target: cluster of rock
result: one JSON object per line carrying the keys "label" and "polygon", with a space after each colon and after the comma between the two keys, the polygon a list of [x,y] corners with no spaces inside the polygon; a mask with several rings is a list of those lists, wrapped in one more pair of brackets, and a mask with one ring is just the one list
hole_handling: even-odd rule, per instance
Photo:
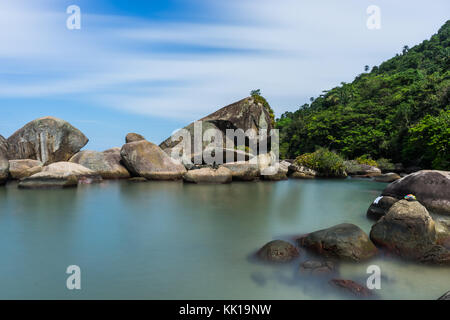
{"label": "cluster of rock", "polygon": [[[228,183],[232,181],[244,181],[265,180],[276,181],[291,178],[313,178],[317,174],[312,170],[299,166],[287,161],[277,162],[273,153],[269,151],[263,154],[254,155],[251,150],[226,149],[226,130],[239,128],[243,130],[251,129],[259,133],[263,129],[270,130],[272,125],[268,109],[250,97],[223,108],[199,120],[203,125],[203,131],[211,128],[220,129],[224,137],[223,146],[224,160],[233,160],[220,165],[194,164],[190,161],[176,160],[171,157],[171,152],[176,142],[169,138],[158,146],[146,140],[143,136],[136,133],[128,133],[123,146],[109,149],[102,152],[88,150],[80,151],[88,142],[87,137],[79,130],[64,120],[51,117],[40,118],[30,122],[6,139],[0,136],[0,185],[9,180],[19,180],[19,188],[43,188],[75,186],[79,183],[95,182],[105,179],[178,180],[194,183]],[[195,124],[191,124],[185,128],[193,132]],[[208,146],[203,145],[202,154],[208,151]],[[80,165],[87,170],[80,171]],[[271,138],[267,135],[265,141]],[[232,158],[227,157],[231,152]]]}

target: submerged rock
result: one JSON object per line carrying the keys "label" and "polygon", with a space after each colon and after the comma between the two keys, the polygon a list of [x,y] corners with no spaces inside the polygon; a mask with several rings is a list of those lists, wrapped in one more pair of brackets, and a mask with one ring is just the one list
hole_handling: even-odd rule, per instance
{"label": "submerged rock", "polygon": [[122,165],[121,160],[120,149],[110,149],[103,152],[93,151],[82,151],[73,156],[69,161],[71,162],[80,164],[87,168],[91,169],[93,171],[104,179],[122,179],[129,178],[130,174],[126,168]]}
{"label": "submerged rock", "polygon": [[168,155],[158,146],[146,140],[142,140],[125,144],[122,148],[120,154],[125,167],[134,175],[143,177],[150,180],[176,180],[181,179],[186,170],[182,163],[172,158]]}
{"label": "submerged rock", "polygon": [[389,183],[395,181],[402,178],[396,173],[391,172],[389,173],[385,173],[381,175],[374,178],[375,181],[380,182],[385,182]]}
{"label": "submerged rock", "polygon": [[330,282],[331,285],[337,288],[345,290],[350,293],[357,297],[361,297],[365,298],[370,297],[372,296],[372,292],[367,288],[363,286],[352,280],[336,279],[332,279]]}
{"label": "submerged rock", "polygon": [[67,161],[84,146],[87,144],[88,140],[84,134],[67,122],[63,120],[51,117],[44,117],[30,122],[16,132],[8,138],[8,149],[9,159],[32,159],[41,161],[46,165],[54,162]]}
{"label": "submerged rock", "polygon": [[84,181],[88,179],[91,181],[99,181],[102,179],[91,170],[79,164],[68,162],[57,162],[44,167],[43,167],[42,171],[19,181],[19,188],[58,188],[73,187],[77,185],[80,180]]}
{"label": "submerged rock", "polygon": [[408,175],[400,179],[395,181],[387,186],[381,194],[401,199],[408,194],[414,194],[418,200],[429,210],[433,212],[450,215],[450,171],[423,170]]}
{"label": "submerged rock", "polygon": [[439,245],[434,245],[425,251],[423,255],[419,258],[420,262],[428,264],[450,266],[450,250],[447,248],[443,246]]}
{"label": "submerged rock", "polygon": [[128,133],[125,139],[126,143],[136,142],[139,141],[146,140],[142,135],[135,133]]}
{"label": "submerged rock", "polygon": [[8,178],[9,174],[9,163],[7,154],[8,146],[6,139],[2,136],[0,134],[0,185],[5,183]]}
{"label": "submerged rock", "polygon": [[391,206],[399,200],[395,198],[387,196],[381,196],[375,199],[375,200],[370,206],[366,214],[369,219],[378,220],[387,213]]}
{"label": "submerged rock", "polygon": [[289,262],[295,259],[300,255],[298,250],[295,246],[288,242],[280,240],[275,240],[268,243],[261,248],[257,253],[257,257],[263,261],[272,262],[282,263]]}
{"label": "submerged rock", "polygon": [[358,262],[364,260],[371,258],[377,254],[377,249],[364,231],[357,226],[352,224],[344,223],[325,229],[310,233],[297,239],[298,245],[310,249],[323,256]]}
{"label": "submerged rock", "polygon": [[313,275],[315,276],[320,275],[324,275],[333,273],[335,270],[335,264],[331,261],[308,260],[301,264],[299,268],[299,273],[303,275]]}
{"label": "submerged rock", "polygon": [[370,233],[370,237],[374,243],[397,255],[408,258],[417,258],[421,256],[425,250],[435,243],[436,239],[435,223],[426,209],[417,201],[401,200],[392,205],[387,214],[384,216],[373,225]]}
{"label": "submerged rock", "polygon": [[9,161],[10,167],[10,175],[12,179],[18,180],[32,175],[41,171],[43,166],[42,162],[38,160],[27,159],[23,159],[21,160],[11,160]]}
{"label": "submerged rock", "polygon": [[190,170],[185,173],[183,177],[185,182],[196,183],[219,183],[217,184],[226,183],[230,183],[232,180],[232,171],[229,169],[222,166],[217,169],[215,169],[208,167],[203,168],[199,169]]}

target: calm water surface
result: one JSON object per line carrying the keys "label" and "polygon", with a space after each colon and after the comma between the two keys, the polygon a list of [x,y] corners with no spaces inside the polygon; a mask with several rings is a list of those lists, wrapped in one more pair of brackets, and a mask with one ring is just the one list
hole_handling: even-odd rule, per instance
{"label": "calm water surface", "polygon": [[[365,213],[369,205],[386,185],[369,181],[347,179],[343,180],[291,180],[279,182],[235,183],[224,185],[193,185],[176,182],[133,183],[124,181],[81,186],[77,189],[57,190],[19,190],[14,183],[0,188],[0,298],[42,299],[320,299],[348,298],[330,287],[325,279],[295,278],[296,269],[305,256],[295,263],[285,266],[259,264],[249,258],[250,254],[270,240],[289,237],[346,222],[355,223],[369,233],[372,222],[366,219]],[[409,299],[414,298],[435,299],[450,289],[450,270],[403,263],[394,259],[378,258],[367,263],[340,265],[340,277],[357,280],[365,284],[367,265],[378,264],[382,272],[382,289],[377,292],[378,297],[384,299]],[[66,267],[74,264],[80,266],[82,274],[81,290],[69,291],[66,287]]]}

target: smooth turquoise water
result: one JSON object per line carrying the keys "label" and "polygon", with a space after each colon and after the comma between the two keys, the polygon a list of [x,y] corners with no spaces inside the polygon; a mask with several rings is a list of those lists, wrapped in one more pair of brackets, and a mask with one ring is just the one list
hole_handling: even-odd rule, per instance
{"label": "smooth turquoise water", "polygon": [[[291,180],[279,182],[235,183],[224,185],[192,185],[179,182],[159,182],[137,183],[113,181],[64,190],[19,190],[14,182],[0,189],[0,298],[43,299],[254,299],[317,299],[348,298],[330,287],[325,279],[313,280],[293,277],[301,260],[288,266],[274,266],[257,263],[249,258],[250,254],[270,240],[289,237],[346,222],[355,223],[369,233],[372,222],[366,219],[365,213],[369,205],[386,185],[370,181],[348,179],[344,180]],[[341,277],[365,282],[367,265],[378,264],[382,272],[382,289],[376,292],[379,298],[407,299],[414,298],[435,299],[450,289],[449,269],[428,267],[382,258],[361,264],[345,264],[340,267]],[[66,267],[74,264],[81,267],[81,290],[69,291],[66,287]]]}

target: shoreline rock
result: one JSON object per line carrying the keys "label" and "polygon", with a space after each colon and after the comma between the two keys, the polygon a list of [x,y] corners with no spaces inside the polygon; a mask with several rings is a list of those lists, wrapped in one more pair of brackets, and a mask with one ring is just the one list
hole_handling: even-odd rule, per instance
{"label": "shoreline rock", "polygon": [[373,257],[378,253],[377,249],[363,230],[354,224],[344,223],[325,229],[324,229],[307,234],[297,239],[297,244],[302,247],[309,249],[320,255],[325,257],[357,262],[367,260]]}
{"label": "shoreline rock", "polygon": [[0,135],[0,185],[5,184],[9,176],[9,167],[10,165],[8,159],[8,155],[7,151],[8,149],[8,145],[7,141],[4,137]]}
{"label": "shoreline rock", "polygon": [[370,238],[375,244],[396,255],[406,258],[418,259],[430,246],[435,245],[436,237],[435,224],[432,218],[424,206],[417,201],[400,200],[392,205],[387,214],[384,216],[373,225],[370,234]]}
{"label": "shoreline rock", "polygon": [[10,174],[10,178],[14,180],[19,180],[30,176],[41,171],[43,167],[43,163],[39,160],[25,159],[21,159],[17,160],[9,160],[10,170],[9,168]]}
{"label": "shoreline rock", "polygon": [[100,175],[104,179],[125,179],[130,178],[130,174],[128,170],[122,165],[121,161],[120,148],[113,148],[102,152],[85,150],[78,153],[73,156],[69,161],[70,162],[79,164],[94,171],[98,175]]}
{"label": "shoreline rock", "polygon": [[383,196],[390,196],[401,200],[406,194],[414,194],[418,200],[429,210],[436,213],[450,215],[450,171],[427,170],[423,170],[408,175],[400,179],[393,182],[386,187],[382,193]]}
{"label": "shoreline rock", "polygon": [[187,171],[184,175],[183,178],[185,182],[194,183],[201,184],[199,183],[206,184],[219,184],[230,183],[232,180],[232,171],[229,169],[221,166],[217,169],[207,167],[199,169],[191,170]]}
{"label": "shoreline rock", "polygon": [[120,154],[125,167],[134,175],[143,177],[149,180],[180,180],[186,171],[184,165],[180,162],[173,159],[169,156],[158,146],[146,140],[140,140],[142,141],[131,142],[123,145]]}
{"label": "shoreline rock", "polygon": [[28,123],[23,127],[17,131],[7,139],[8,145],[8,153],[9,159],[28,159],[39,160],[45,165],[56,162],[67,161],[83,147],[89,142],[84,134],[66,121],[52,117],[44,117],[32,121]]}

